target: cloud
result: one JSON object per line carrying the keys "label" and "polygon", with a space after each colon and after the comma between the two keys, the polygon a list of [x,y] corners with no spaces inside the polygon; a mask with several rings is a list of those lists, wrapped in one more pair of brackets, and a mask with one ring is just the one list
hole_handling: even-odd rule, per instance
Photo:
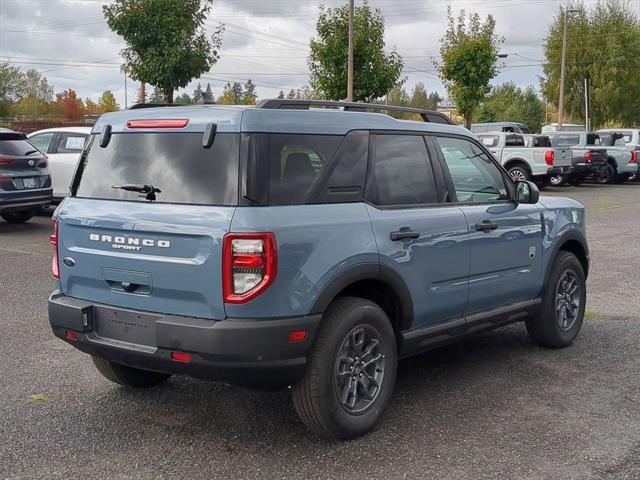
{"label": "cloud", "polygon": [[[109,66],[92,65],[100,60],[105,64],[119,64],[119,51],[125,46],[121,39],[107,28],[103,18],[100,1],[74,0],[0,0],[0,60],[11,59],[24,69],[35,68],[44,73],[57,90],[73,88],[83,97],[96,97],[106,89],[112,90],[120,104],[124,106],[124,78],[117,65]],[[292,0],[215,0],[206,28],[212,32],[221,22],[226,25],[221,59],[211,72],[192,82],[186,89],[190,93],[199,80],[203,85],[210,81],[215,93],[219,94],[225,82],[254,80],[261,98],[276,96],[280,89],[299,88],[308,82],[306,59],[309,40],[314,34],[320,1]],[[505,37],[503,50],[511,55],[505,60],[506,66],[493,82],[514,81],[520,85],[537,84],[540,67],[526,67],[533,62],[513,54],[518,53],[532,59],[542,59],[541,42],[558,6],[557,0],[449,0],[415,1],[371,0],[371,4],[381,10],[386,20],[386,43],[389,50],[395,47],[405,58],[407,86],[411,87],[420,80],[431,90],[445,91],[435,72],[432,60],[439,52],[439,41],[446,27],[446,10],[449,5],[457,12],[461,8],[477,11],[482,15],[493,14],[497,22],[497,33]],[[345,0],[324,0],[324,4],[331,7],[344,5]],[[129,103],[133,98],[138,85],[129,80]],[[71,63],[78,65],[70,68],[55,63]]]}

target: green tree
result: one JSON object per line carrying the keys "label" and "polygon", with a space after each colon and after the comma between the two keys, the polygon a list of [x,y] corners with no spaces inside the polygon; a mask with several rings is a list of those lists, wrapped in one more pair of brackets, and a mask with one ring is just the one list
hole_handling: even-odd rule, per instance
{"label": "green tree", "polygon": [[249,78],[245,84],[241,100],[241,103],[247,105],[252,105],[256,104],[257,98],[256,88],[254,83]]}
{"label": "green tree", "polygon": [[176,97],[175,99],[175,103],[177,104],[188,105],[193,104],[195,100],[190,97],[188,93],[184,92],[183,94]]}
{"label": "green tree", "polygon": [[[385,43],[384,39],[385,25],[380,9],[372,9],[366,0],[360,6],[356,7],[354,21],[354,101],[369,101],[384,96],[399,81],[403,66],[402,58],[395,50],[390,53],[385,53]],[[347,5],[336,8],[321,7],[320,15],[316,25],[318,38],[311,39],[308,65],[311,73],[310,82],[312,89],[324,98],[336,100],[346,99],[347,95],[348,18],[349,10]]]}
{"label": "green tree", "polygon": [[584,103],[584,78],[590,79],[591,106],[590,117],[595,127],[610,123],[617,123],[632,126],[640,123],[640,82],[637,75],[640,70],[640,18],[628,0],[600,0],[590,10],[581,2],[573,1],[565,4],[558,12],[549,28],[544,44],[544,49],[546,60],[541,87],[544,96],[553,107],[558,108],[563,26],[566,9],[579,9],[568,18],[568,36],[565,84],[565,121],[581,122],[585,118]]}
{"label": "green tree", "polygon": [[223,89],[223,93],[218,99],[217,103],[224,105],[234,105],[238,104],[238,100],[236,96],[237,92],[233,85],[230,83],[226,83]]}
{"label": "green tree", "polygon": [[163,93],[161,89],[157,87],[154,87],[153,91],[150,97],[149,98],[149,103],[159,104],[160,103],[165,103],[165,98]]}
{"label": "green tree", "polygon": [[461,11],[456,20],[448,7],[448,27],[442,42],[440,53],[442,58],[441,62],[436,64],[440,77],[448,91],[449,95],[455,103],[460,113],[464,118],[466,127],[470,128],[473,112],[479,105],[489,91],[489,81],[498,74],[497,57],[503,39],[494,34],[495,26],[495,20],[490,14],[483,23],[477,13],[469,15],[468,22],[465,10]]}
{"label": "green tree", "polygon": [[0,115],[6,115],[13,104],[19,101],[24,90],[24,75],[20,69],[6,62],[0,64]]}
{"label": "green tree", "polygon": [[102,112],[107,112],[118,111],[119,107],[113,94],[110,90],[105,90],[101,95],[98,104]]}
{"label": "green tree", "polygon": [[530,86],[523,90],[511,81],[492,88],[491,91],[480,106],[475,114],[477,121],[482,122],[508,121],[525,123],[534,133],[540,130],[545,117],[545,108],[544,103],[538,96],[534,89]]}
{"label": "green tree", "polygon": [[126,72],[135,80],[145,82],[162,89],[167,103],[172,103],[174,90],[185,86],[194,78],[210,70],[219,58],[219,49],[222,43],[223,26],[219,28],[208,38],[205,29],[205,21],[211,9],[212,0],[115,0],[114,2],[103,6],[103,12],[109,27],[126,41],[127,47],[122,50]]}
{"label": "green tree", "polygon": [[202,87],[200,82],[198,82],[196,87],[193,92],[193,101],[197,103],[201,101],[203,92]]}
{"label": "green tree", "polygon": [[277,99],[285,99],[285,95],[283,90],[280,90],[279,95],[278,93]]}
{"label": "green tree", "polygon": [[287,99],[296,99],[297,94],[295,89],[291,89],[287,95]]}
{"label": "green tree", "polygon": [[53,99],[53,87],[49,85],[47,79],[41,73],[34,69],[30,69],[25,72],[24,79],[24,83],[22,92],[22,96],[31,97],[40,102],[45,103],[50,103]]}

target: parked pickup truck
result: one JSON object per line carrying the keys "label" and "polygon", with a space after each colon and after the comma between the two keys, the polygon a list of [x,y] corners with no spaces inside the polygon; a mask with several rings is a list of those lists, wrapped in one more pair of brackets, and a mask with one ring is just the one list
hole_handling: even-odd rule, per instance
{"label": "parked pickup truck", "polygon": [[507,170],[514,181],[525,180],[534,181],[541,187],[547,185],[551,177],[559,175],[563,168],[570,168],[572,159],[570,149],[553,148],[548,137],[540,135],[523,135],[515,133],[501,132],[493,132],[477,136],[483,144]]}
{"label": "parked pickup truck", "polygon": [[597,151],[605,153],[606,157],[604,168],[598,170],[596,175],[593,171],[586,174],[577,172],[573,177],[573,184],[582,182],[588,174],[592,174],[597,183],[624,183],[632,174],[637,172],[637,164],[632,163],[633,156],[630,150],[625,147],[623,135],[619,133],[611,134],[604,134],[580,132],[549,133],[553,147],[562,148],[572,148],[574,154],[587,151],[593,152]]}
{"label": "parked pickup truck", "polygon": [[635,129],[626,128],[622,129],[607,129],[599,130],[595,133],[601,134],[602,133],[621,133],[624,137],[625,146],[632,152],[632,159],[630,163],[637,165],[637,170],[635,174],[631,174],[628,180],[638,182],[640,181],[640,164],[639,160],[640,154],[640,129]]}

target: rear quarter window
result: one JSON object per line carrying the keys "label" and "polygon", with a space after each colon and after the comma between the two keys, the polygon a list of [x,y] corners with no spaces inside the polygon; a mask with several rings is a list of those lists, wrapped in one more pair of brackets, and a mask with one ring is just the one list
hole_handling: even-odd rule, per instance
{"label": "rear quarter window", "polygon": [[31,155],[33,154],[40,153],[35,147],[26,140],[0,140],[0,155],[21,156]]}

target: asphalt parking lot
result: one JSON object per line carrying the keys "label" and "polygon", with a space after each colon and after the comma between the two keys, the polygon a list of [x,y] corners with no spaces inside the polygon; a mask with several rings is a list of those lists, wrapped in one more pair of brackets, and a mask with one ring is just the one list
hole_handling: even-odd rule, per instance
{"label": "asphalt parking lot", "polygon": [[515,325],[401,362],[394,403],[378,429],[362,439],[350,442],[331,442],[320,439],[305,430],[297,418],[288,391],[257,392],[226,385],[175,377],[163,385],[146,391],[132,391],[112,385],[95,371],[88,357],[52,336],[47,322],[46,299],[54,285],[51,275],[50,218],[41,216],[24,225],[0,224],[0,430],[4,441],[0,453],[0,478],[231,478],[235,479],[320,478],[388,479],[403,478],[473,479],[488,478],[585,478],[640,479],[640,231],[640,183],[620,186],[589,185],[545,191],[545,195],[566,195],[583,203],[587,208],[592,267],[588,283],[587,321],[574,346],[557,352],[532,346],[522,325]]}

